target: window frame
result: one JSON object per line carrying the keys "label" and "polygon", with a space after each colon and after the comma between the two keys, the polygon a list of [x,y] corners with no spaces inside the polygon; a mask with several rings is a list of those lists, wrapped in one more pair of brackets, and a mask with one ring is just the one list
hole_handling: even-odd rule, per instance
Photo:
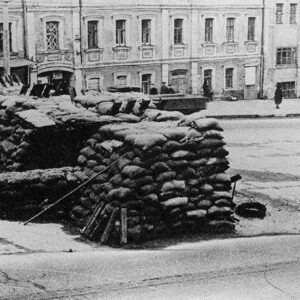
{"label": "window frame", "polygon": [[[97,20],[88,20],[87,23],[87,49],[98,49],[99,47],[99,21]],[[93,36],[91,37],[90,29],[90,25],[92,25],[93,29]]]}
{"label": "window frame", "polygon": [[[233,67],[229,67],[225,69],[225,90],[232,89],[234,88],[234,69]],[[230,70],[231,74],[228,74],[228,73]]]}
{"label": "window frame", "polygon": [[297,24],[297,3],[290,3],[290,10],[289,23],[292,24]]}
{"label": "window frame", "polygon": [[232,17],[228,17],[226,20],[226,42],[232,43],[230,42],[235,42],[235,26],[236,18]]}
{"label": "window frame", "polygon": [[212,18],[205,18],[205,32],[204,34],[205,38],[205,42],[208,43],[213,43],[213,23],[214,19]]}
{"label": "window frame", "polygon": [[276,50],[276,66],[286,66],[290,65],[290,66],[298,64],[297,63],[297,47],[278,47]]}
{"label": "window frame", "polygon": [[[126,28],[126,24],[127,20],[125,19],[116,19],[115,22],[115,44],[120,47],[128,45],[127,44],[127,40],[126,33],[127,35]],[[122,24],[121,28],[118,28],[118,23],[119,23],[122,22]]]}
{"label": "window frame", "polygon": [[[184,24],[184,19],[182,18],[174,18],[173,24],[174,28],[173,32],[174,44],[175,45],[183,45],[183,44],[184,36],[183,38],[184,30],[183,28]],[[179,21],[181,23],[180,26],[177,26],[175,23]]]}
{"label": "window frame", "polygon": [[247,41],[249,41],[254,42],[255,40],[256,21],[256,17],[249,17],[248,20],[248,24]]}
{"label": "window frame", "polygon": [[[46,50],[49,51],[55,51],[60,50],[61,47],[60,42],[60,28],[59,24],[60,22],[56,20],[49,20],[51,21],[46,21]],[[48,41],[49,39],[48,35],[49,36],[51,35],[52,31],[48,32],[49,27],[48,24],[52,23],[56,29],[55,36],[56,34],[56,46],[54,43],[54,47],[50,47],[50,45]],[[52,43],[54,42],[49,41]]]}
{"label": "window frame", "polygon": [[284,8],[284,4],[282,3],[276,3],[276,19],[275,23],[278,24],[283,24],[283,18],[284,12],[283,14]]}
{"label": "window frame", "polygon": [[[151,19],[146,18],[141,20],[141,44],[144,45],[151,45],[152,43],[152,19]],[[146,23],[148,25],[145,27],[142,25]]]}
{"label": "window frame", "polygon": [[[208,84],[208,86],[211,88],[209,89],[213,89],[213,69],[205,69],[203,72],[203,83],[206,79]],[[206,72],[211,73],[207,75]]]}
{"label": "window frame", "polygon": [[[9,22],[9,46],[10,52],[13,52],[13,37],[12,32],[13,34],[12,28],[13,30],[13,26],[12,22]],[[3,22],[0,22],[0,46],[1,44],[0,49],[0,53],[2,53],[4,49],[3,48]],[[2,30],[1,28],[2,26]]]}

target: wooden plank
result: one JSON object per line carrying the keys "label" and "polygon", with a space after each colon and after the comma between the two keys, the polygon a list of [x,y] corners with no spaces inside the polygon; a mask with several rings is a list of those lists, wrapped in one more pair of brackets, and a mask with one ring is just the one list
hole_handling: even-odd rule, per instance
{"label": "wooden plank", "polygon": [[121,241],[120,239],[121,244],[127,244],[127,208],[121,208]]}
{"label": "wooden plank", "polygon": [[106,242],[107,242],[110,233],[113,228],[114,225],[117,218],[118,212],[119,212],[119,208],[114,208],[114,209],[110,217],[107,225],[104,231],[100,240],[101,245],[102,244]]}
{"label": "wooden plank", "polygon": [[104,207],[105,203],[104,202],[100,202],[97,206],[89,220],[86,225],[81,231],[82,234],[88,236],[92,232],[94,225],[95,221],[96,221],[98,216]]}

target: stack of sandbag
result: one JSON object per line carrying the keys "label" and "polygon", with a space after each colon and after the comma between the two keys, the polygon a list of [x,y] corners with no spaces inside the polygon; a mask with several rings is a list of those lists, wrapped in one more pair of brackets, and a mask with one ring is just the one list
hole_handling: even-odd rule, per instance
{"label": "stack of sandbag", "polygon": [[[149,96],[142,93],[135,92],[119,93],[111,93],[109,92],[99,93],[92,91],[84,95],[80,95],[76,97],[74,101],[78,107],[82,107],[87,108],[101,115],[115,115],[119,113],[122,114],[131,114],[137,116],[141,115],[144,110],[149,106],[150,102]],[[143,110],[143,105],[147,104]]]}
{"label": "stack of sandbag", "polygon": [[[115,207],[126,207],[128,215],[128,238],[132,240],[147,239],[170,232],[213,230],[221,231],[232,230],[234,226],[232,216],[234,206],[230,192],[231,186],[230,176],[225,173],[229,166],[221,128],[215,119],[206,119],[201,115],[188,116],[180,121],[169,121],[161,122],[145,121],[133,124],[112,124],[103,126],[87,141],[86,146],[80,152],[78,163],[89,177],[103,171],[84,192],[79,205],[92,212],[99,203]],[[81,215],[73,219],[77,222],[82,224],[88,220],[89,216]],[[106,169],[109,165],[119,158],[114,166]]]}
{"label": "stack of sandbag", "polygon": [[[24,220],[31,217],[58,199],[72,190],[80,184],[86,179],[86,175],[77,168],[66,167],[65,168],[25,171],[27,172],[14,172],[0,173],[0,218],[15,220]],[[78,197],[78,193],[71,196],[44,215],[38,220],[59,220],[68,218],[68,213],[72,207],[74,207]]]}

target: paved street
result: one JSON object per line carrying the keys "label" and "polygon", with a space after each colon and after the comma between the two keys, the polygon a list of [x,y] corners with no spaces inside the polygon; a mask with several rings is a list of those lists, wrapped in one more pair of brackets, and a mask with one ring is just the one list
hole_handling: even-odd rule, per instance
{"label": "paved street", "polygon": [[167,247],[161,250],[114,250],[107,252],[56,253],[48,254],[12,255],[0,257],[0,281],[1,299],[24,299],[31,294],[31,299],[118,299],[122,298],[131,299],[165,299],[171,297],[175,299],[274,299],[300,299],[300,291],[298,287],[300,272],[300,236],[279,236],[277,237],[265,237],[204,241],[200,243],[185,243]]}

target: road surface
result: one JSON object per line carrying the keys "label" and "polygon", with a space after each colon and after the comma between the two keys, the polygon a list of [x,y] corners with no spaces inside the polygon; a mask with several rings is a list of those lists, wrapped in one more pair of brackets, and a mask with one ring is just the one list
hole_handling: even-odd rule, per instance
{"label": "road surface", "polygon": [[300,291],[299,287],[300,277],[300,236],[277,236],[206,241],[172,246],[159,250],[120,250],[73,253],[64,253],[17,255],[0,256],[0,287],[1,299],[167,299],[171,297],[175,299],[278,299],[300,299]]}

